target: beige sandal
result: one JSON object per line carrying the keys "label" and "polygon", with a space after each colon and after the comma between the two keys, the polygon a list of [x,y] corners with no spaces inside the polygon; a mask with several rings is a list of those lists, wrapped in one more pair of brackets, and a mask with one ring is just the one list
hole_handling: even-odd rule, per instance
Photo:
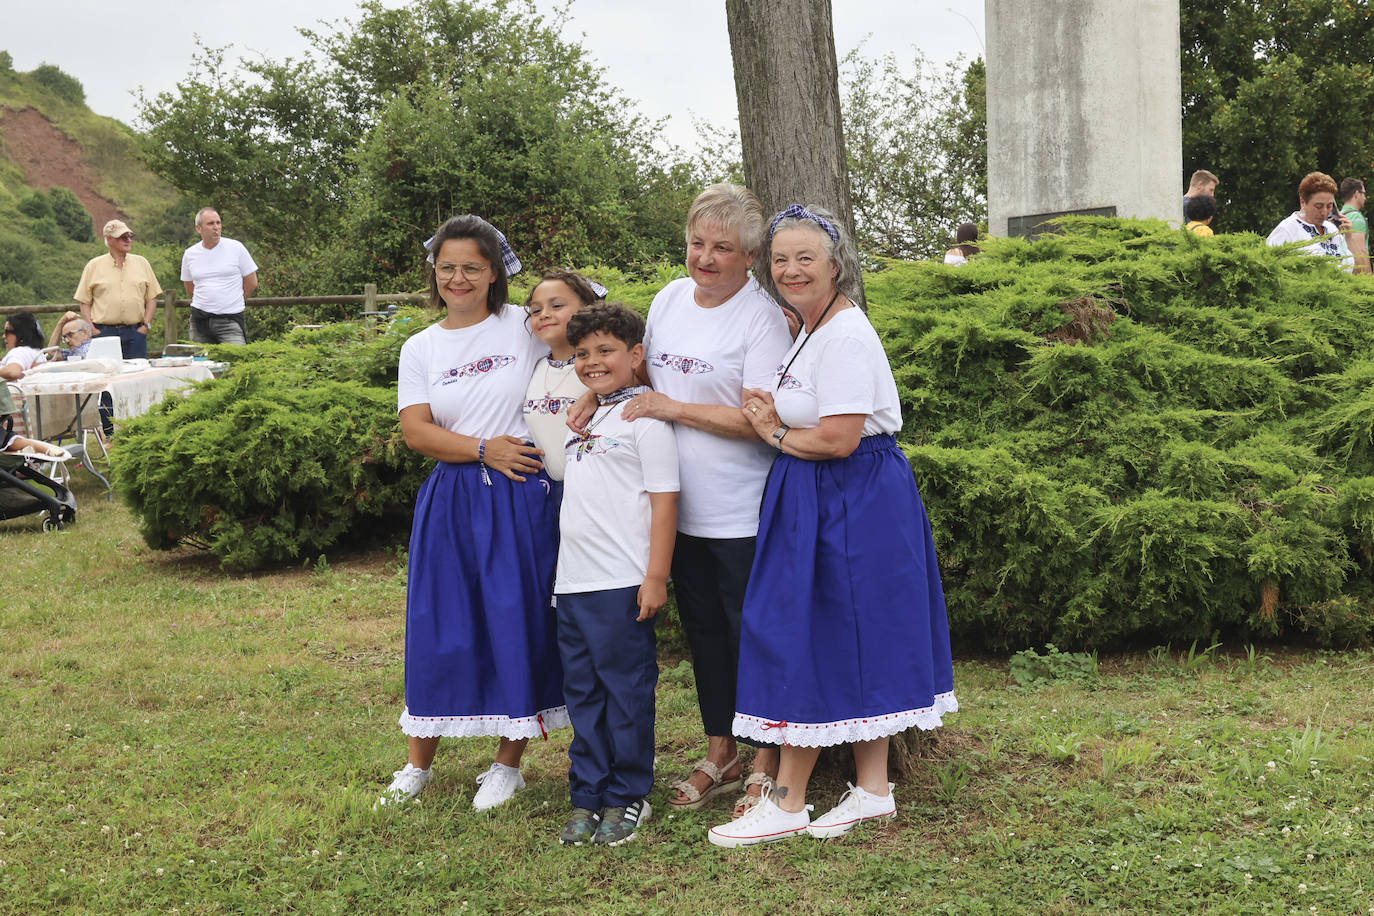
{"label": "beige sandal", "polygon": [[[744,781],[743,786],[745,793],[736,801],[732,815],[732,819],[738,819],[758,805],[762,800],[764,793],[773,794],[776,790],[776,784],[775,779],[759,771],[753,771]],[[762,787],[759,795],[748,795],[748,787],[758,785]]]}
{"label": "beige sandal", "polygon": [[740,787],[742,780],[740,776],[726,782],[724,774],[740,763],[738,755],[723,767],[719,767],[707,759],[703,759],[694,766],[693,772],[699,771],[705,773],[711,781],[711,785],[703,792],[690,782],[690,778],[675,783],[670,787],[688,800],[680,802],[675,797],[669,800],[669,805],[675,809],[694,810],[701,807],[717,795],[730,792]]}

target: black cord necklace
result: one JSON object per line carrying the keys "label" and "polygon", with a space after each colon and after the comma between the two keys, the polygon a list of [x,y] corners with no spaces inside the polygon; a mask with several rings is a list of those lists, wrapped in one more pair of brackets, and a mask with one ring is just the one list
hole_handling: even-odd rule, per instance
{"label": "black cord necklace", "polygon": [[786,378],[791,366],[824,320],[839,296],[840,292],[837,288],[835,293],[813,326],[812,330],[808,332],[779,376],[775,387],[775,391],[779,390],[783,380]]}

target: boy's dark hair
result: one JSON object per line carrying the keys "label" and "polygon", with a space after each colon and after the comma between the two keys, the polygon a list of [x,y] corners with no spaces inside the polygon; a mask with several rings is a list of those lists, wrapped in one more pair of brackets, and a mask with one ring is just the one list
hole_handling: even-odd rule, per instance
{"label": "boy's dark hair", "polygon": [[1214,217],[1217,211],[1215,199],[1209,196],[1193,196],[1185,204],[1184,213],[1186,221],[1202,221]]}
{"label": "boy's dark hair", "polygon": [[627,349],[643,342],[645,330],[645,320],[637,313],[620,303],[597,302],[582,308],[569,319],[566,332],[569,343],[576,347],[585,337],[602,331],[626,344]]}

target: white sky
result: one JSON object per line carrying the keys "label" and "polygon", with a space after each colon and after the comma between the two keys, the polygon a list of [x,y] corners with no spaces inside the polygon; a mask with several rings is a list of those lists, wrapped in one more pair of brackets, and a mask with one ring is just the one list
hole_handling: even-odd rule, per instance
{"label": "white sky", "polygon": [[[308,46],[294,29],[344,18],[356,19],[357,0],[122,0],[2,0],[0,48],[10,52],[17,70],[28,71],[45,62],[55,64],[81,81],[92,110],[136,126],[138,87],[151,96],[170,89],[189,73],[196,35],[212,46],[232,45],[227,60],[262,55],[274,60],[302,55]],[[607,81],[639,104],[640,112],[653,119],[667,117],[666,138],[685,149],[697,145],[691,114],[721,126],[735,127],[736,109],[724,0],[572,0],[568,30],[606,70]],[[838,58],[866,39],[865,57],[890,53],[906,63],[918,47],[933,61],[983,56],[984,29],[983,0],[832,0]],[[559,5],[553,0],[536,0],[546,14]],[[403,0],[383,0],[387,7],[403,6]]]}

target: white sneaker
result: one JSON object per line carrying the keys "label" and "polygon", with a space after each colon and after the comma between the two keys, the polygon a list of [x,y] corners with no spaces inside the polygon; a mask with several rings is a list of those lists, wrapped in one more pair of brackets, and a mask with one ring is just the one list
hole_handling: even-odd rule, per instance
{"label": "white sneaker", "polygon": [[773,801],[771,793],[766,786],[761,800],[741,817],[728,823],[711,828],[708,834],[709,842],[720,847],[733,848],[777,841],[807,834],[812,806],[807,804],[802,811],[794,813],[784,811]]}
{"label": "white sneaker", "polygon": [[862,822],[880,820],[893,820],[896,816],[895,798],[893,794],[894,784],[888,783],[889,793],[885,796],[874,795],[850,783],[848,789],[837,805],[809,825],[808,832],[815,838],[829,838],[843,835]]}
{"label": "white sneaker", "polygon": [[415,799],[433,778],[432,769],[420,769],[407,762],[403,770],[393,772],[393,781],[373,805],[374,810],[382,806],[398,804]]}
{"label": "white sneaker", "polygon": [[505,803],[519,790],[526,786],[519,769],[494,762],[488,770],[475,779],[480,786],[473,800],[474,810],[485,811]]}

